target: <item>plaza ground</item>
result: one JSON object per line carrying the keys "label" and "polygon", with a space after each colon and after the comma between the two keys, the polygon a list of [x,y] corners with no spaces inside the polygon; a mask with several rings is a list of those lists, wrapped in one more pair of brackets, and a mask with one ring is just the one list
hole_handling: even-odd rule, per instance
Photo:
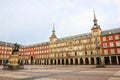
{"label": "plaza ground", "polygon": [[25,65],[23,70],[11,71],[6,70],[2,70],[2,66],[3,67],[1,64],[0,69],[0,80],[120,80],[120,65],[107,65],[106,68],[96,68],[95,69],[96,65]]}

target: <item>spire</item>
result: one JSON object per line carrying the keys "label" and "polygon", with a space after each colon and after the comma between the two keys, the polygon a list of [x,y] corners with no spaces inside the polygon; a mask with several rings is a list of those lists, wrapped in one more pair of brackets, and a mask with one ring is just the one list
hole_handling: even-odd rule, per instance
{"label": "spire", "polygon": [[53,31],[52,31],[55,35],[55,24],[53,22]]}
{"label": "spire", "polygon": [[97,26],[98,25],[97,22],[95,11],[94,9],[94,18],[93,23],[94,21],[94,26]]}
{"label": "spire", "polygon": [[56,38],[55,31],[55,24],[53,22],[53,28],[51,38]]}

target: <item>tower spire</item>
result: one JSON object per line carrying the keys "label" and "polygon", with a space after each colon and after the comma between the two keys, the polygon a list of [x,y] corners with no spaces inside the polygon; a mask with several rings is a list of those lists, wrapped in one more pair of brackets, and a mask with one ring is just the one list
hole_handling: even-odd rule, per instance
{"label": "tower spire", "polygon": [[52,31],[55,35],[55,24],[53,22],[53,31]]}
{"label": "tower spire", "polygon": [[94,9],[93,13],[94,11],[94,18],[93,23],[94,21],[94,26],[97,26],[98,25],[97,22],[95,11]]}
{"label": "tower spire", "polygon": [[53,22],[53,28],[51,38],[56,38],[55,31],[55,24]]}

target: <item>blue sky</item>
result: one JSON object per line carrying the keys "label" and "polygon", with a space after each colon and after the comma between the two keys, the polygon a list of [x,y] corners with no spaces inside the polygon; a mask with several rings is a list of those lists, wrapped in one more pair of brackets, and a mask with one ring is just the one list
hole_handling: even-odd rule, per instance
{"label": "blue sky", "polygon": [[79,34],[80,34],[92,31],[90,30],[93,25],[93,8],[96,12],[96,15],[98,20],[98,24],[101,26],[102,30],[116,28],[120,27],[120,4],[119,6],[120,0],[0,0],[0,41],[10,42],[14,43],[16,42],[20,44],[30,44],[39,43],[47,41],[49,41],[49,38],[51,34],[52,29],[52,25],[53,23],[55,24],[56,34],[58,38]]}

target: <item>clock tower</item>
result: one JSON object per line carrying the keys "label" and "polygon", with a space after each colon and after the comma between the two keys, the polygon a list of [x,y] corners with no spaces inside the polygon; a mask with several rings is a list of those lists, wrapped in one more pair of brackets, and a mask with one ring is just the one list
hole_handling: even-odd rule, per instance
{"label": "clock tower", "polygon": [[91,30],[92,30],[92,36],[100,36],[101,34],[101,30],[100,25],[98,25],[95,13],[95,10],[94,12],[94,18],[93,22],[94,24]]}
{"label": "clock tower", "polygon": [[99,47],[99,51],[97,48],[99,45],[100,48],[100,41],[101,30],[100,25],[98,25],[95,13],[95,10],[94,12],[94,18],[93,23],[94,23],[92,28],[91,31],[92,33],[91,37],[92,43],[92,47],[94,55],[97,55],[101,53],[100,50],[100,49]]}
{"label": "clock tower", "polygon": [[53,23],[53,29],[51,37],[48,39],[50,39],[50,43],[54,43],[57,39],[57,37],[55,33],[55,28]]}

